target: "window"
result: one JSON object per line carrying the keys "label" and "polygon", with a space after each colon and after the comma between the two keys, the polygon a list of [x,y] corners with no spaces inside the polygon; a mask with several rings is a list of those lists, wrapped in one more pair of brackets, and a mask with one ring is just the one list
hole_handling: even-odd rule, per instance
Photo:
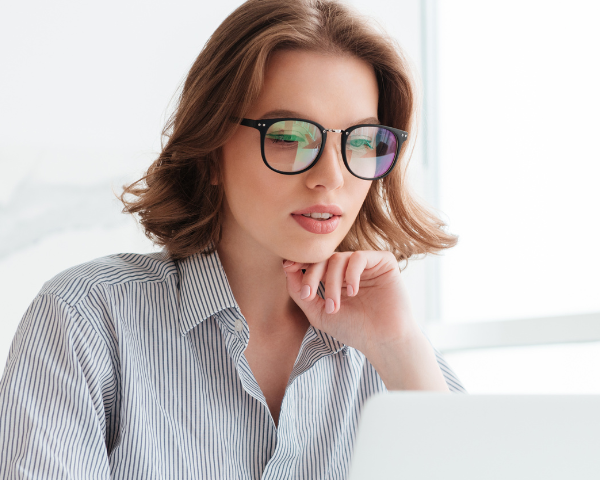
{"label": "window", "polygon": [[[473,0],[423,1],[426,156],[424,160],[430,192],[429,201],[442,212],[452,232],[460,235],[458,246],[433,259],[432,302],[436,306],[429,318],[429,335],[459,372],[476,371],[481,361],[496,362],[499,372],[515,377],[541,359],[574,359],[574,363],[562,372],[566,390],[599,392],[600,382],[589,378],[600,359],[600,252],[597,247],[600,236],[600,187],[600,151],[597,146],[600,103],[600,34],[594,22],[600,16],[600,5],[580,0],[564,3],[531,0],[488,2]],[[567,384],[584,368],[579,389]],[[530,392],[551,390],[532,386]],[[540,379],[530,377],[528,385]],[[480,378],[494,374],[488,370]],[[553,368],[546,362],[547,373]]]}

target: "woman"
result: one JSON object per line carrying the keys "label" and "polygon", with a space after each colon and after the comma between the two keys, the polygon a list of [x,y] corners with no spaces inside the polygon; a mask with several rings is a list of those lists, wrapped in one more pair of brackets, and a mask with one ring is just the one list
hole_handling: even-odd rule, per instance
{"label": "woman", "polygon": [[345,478],[361,408],[368,396],[390,390],[420,390],[464,392],[464,388],[426,338],[412,314],[397,262],[419,253],[435,253],[456,244],[456,237],[443,232],[444,224],[412,199],[404,182],[406,141],[412,134],[416,112],[413,83],[406,62],[392,40],[375,31],[348,7],[330,0],[250,0],[233,12],[214,33],[189,72],[177,109],[164,131],[169,140],[143,179],[125,188],[122,198],[126,212],[138,214],[148,236],[165,247],[160,254],[115,254],[68,270],[46,283],[27,311],[16,334],[0,386],[0,473],[11,478]]}

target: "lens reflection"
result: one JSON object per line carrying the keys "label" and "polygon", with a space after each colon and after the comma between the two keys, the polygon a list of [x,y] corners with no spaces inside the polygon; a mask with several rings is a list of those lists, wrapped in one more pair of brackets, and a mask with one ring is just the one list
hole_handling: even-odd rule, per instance
{"label": "lens reflection", "polygon": [[308,167],[314,160],[317,156],[321,146],[322,138],[320,130],[313,124],[306,122],[292,120],[277,122],[270,126],[266,133],[264,143],[264,149],[266,160],[271,167],[279,171],[288,172],[300,171]]}
{"label": "lens reflection", "polygon": [[360,127],[353,130],[348,137],[346,143],[346,156],[350,170],[358,176],[369,179],[373,179],[384,175],[388,172],[394,161],[397,149],[397,142],[396,137],[392,131],[381,127]]}

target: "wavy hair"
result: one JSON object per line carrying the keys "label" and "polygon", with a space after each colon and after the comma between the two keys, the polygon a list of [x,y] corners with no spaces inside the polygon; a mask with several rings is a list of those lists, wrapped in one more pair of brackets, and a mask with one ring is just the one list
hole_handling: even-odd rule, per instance
{"label": "wavy hair", "polygon": [[[225,19],[211,36],[188,72],[177,105],[163,129],[162,151],[142,178],[125,187],[120,197],[124,205],[123,212],[137,215],[147,237],[156,245],[164,246],[174,261],[200,252],[213,253],[221,239],[222,206],[224,196],[219,151],[232,135],[231,118],[242,118],[262,91],[264,68],[273,52],[284,49],[301,49],[315,52],[355,56],[373,66],[379,88],[378,116],[381,123],[407,131],[412,141],[404,143],[396,166],[385,178],[374,180],[352,227],[335,251],[390,250],[398,260],[408,260],[412,255],[434,253],[456,246],[457,236],[444,232],[446,224],[417,200],[405,178],[418,126],[419,105],[410,63],[396,41],[351,7],[335,0],[248,0]],[[211,178],[218,179],[218,185],[211,185]],[[413,143],[409,154],[407,145]]]}

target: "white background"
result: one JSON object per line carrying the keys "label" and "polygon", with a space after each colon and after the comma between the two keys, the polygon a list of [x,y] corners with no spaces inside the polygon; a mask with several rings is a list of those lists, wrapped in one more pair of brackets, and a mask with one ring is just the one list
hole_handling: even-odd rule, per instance
{"label": "white background", "polygon": [[[597,138],[600,131],[600,34],[596,24],[600,14],[600,3],[583,0],[565,2],[534,0],[507,0],[500,2],[473,0],[438,1],[438,58],[440,205],[460,243],[441,258],[441,309],[443,322],[479,322],[600,312],[600,213],[600,151]],[[444,354],[473,393],[600,393],[600,342],[470,350]]]}
{"label": "white background", "polygon": [[600,2],[577,0],[568,3],[536,0],[505,0],[498,2],[471,0],[439,1],[439,108],[441,187],[441,207],[460,236],[459,244],[444,257],[442,265],[442,308],[444,321],[480,321],[594,312],[600,312],[600,213],[600,150],[598,143],[600,128],[600,31],[597,26],[600,15]]}

